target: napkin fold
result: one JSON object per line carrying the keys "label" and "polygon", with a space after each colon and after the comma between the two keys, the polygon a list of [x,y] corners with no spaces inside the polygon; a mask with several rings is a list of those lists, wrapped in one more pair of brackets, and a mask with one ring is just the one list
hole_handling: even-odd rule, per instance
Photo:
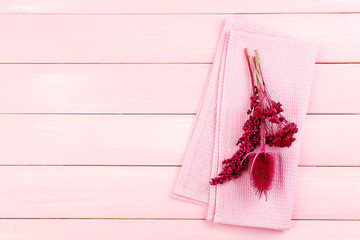
{"label": "napkin fold", "polygon": [[[179,175],[172,193],[171,197],[202,205],[208,205],[207,220],[217,223],[284,230],[290,229],[295,195],[297,169],[305,119],[319,43],[307,40],[295,38],[266,28],[237,16],[227,18],[221,33],[220,41],[217,48],[210,75],[206,82],[191,130]],[[268,199],[258,197],[255,193],[250,181],[250,175],[248,170],[239,177],[223,184],[210,185],[209,180],[221,172],[221,162],[225,159],[231,158],[238,148],[235,144],[243,132],[242,127],[248,118],[247,110],[250,106],[251,84],[244,48],[248,49],[251,54],[257,49],[259,53],[264,80],[274,101],[281,102],[284,110],[283,115],[286,119],[297,124],[299,131],[295,134],[296,140],[289,148],[270,147],[266,145],[267,151],[279,153],[283,159],[277,164],[272,188],[269,192]]]}

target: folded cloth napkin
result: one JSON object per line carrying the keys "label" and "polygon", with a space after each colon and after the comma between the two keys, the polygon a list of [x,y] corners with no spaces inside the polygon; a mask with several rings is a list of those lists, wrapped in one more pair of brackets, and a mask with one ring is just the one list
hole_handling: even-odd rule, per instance
{"label": "folded cloth napkin", "polygon": [[[314,41],[299,39],[276,32],[236,16],[231,16],[226,20],[216,52],[210,75],[206,82],[189,137],[181,169],[171,197],[202,205],[209,205],[206,219],[217,223],[284,230],[290,229],[295,192],[295,181],[306,113],[319,43]],[[256,195],[249,179],[250,175],[247,171],[237,178],[225,183],[216,185],[210,185],[209,180],[221,172],[221,162],[225,159],[231,158],[238,148],[236,144],[243,131],[242,127],[248,118],[247,111],[250,106],[251,84],[249,72],[244,51],[246,47],[250,53],[257,49],[259,53],[264,80],[273,99],[282,103],[284,111],[283,116],[290,121],[297,123],[299,133],[295,134],[296,139],[290,147],[265,147],[272,152],[279,153],[283,159],[277,165],[272,188],[269,192],[267,200]]]}

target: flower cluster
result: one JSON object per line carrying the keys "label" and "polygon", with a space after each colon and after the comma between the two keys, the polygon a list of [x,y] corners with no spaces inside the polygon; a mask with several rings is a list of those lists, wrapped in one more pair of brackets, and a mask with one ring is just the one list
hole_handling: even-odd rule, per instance
{"label": "flower cluster", "polygon": [[292,122],[287,121],[284,116],[280,115],[283,111],[281,102],[276,102],[270,99],[267,99],[267,96],[265,94],[264,100],[269,102],[269,104],[265,104],[265,110],[259,106],[255,108],[255,112],[256,116],[267,121],[263,122],[266,126],[267,131],[266,132],[266,142],[269,146],[284,147],[290,147],[293,141],[295,141],[294,134],[298,132],[298,129],[296,124]]}
{"label": "flower cluster", "polygon": [[283,124],[281,128],[275,133],[267,134],[266,137],[266,142],[269,146],[286,147],[290,147],[293,141],[294,143],[295,139],[293,135],[298,132],[298,129],[296,124],[291,122],[286,122],[288,123]]}
{"label": "flower cluster", "polygon": [[[251,167],[250,172],[253,185],[257,192],[261,195],[267,196],[267,192],[270,188],[274,175],[274,163],[276,154],[265,152],[265,145],[280,147],[290,147],[295,140],[294,135],[298,130],[296,123],[287,121],[281,113],[284,111],[280,102],[273,101],[268,91],[262,75],[259,58],[257,52],[254,58],[250,57],[245,49],[251,79],[252,89],[252,94],[250,98],[250,107],[247,112],[249,116],[243,127],[243,133],[236,144],[240,147],[231,158],[222,161],[222,171],[215,177],[211,179],[210,185],[222,184],[240,176],[247,169],[250,164]],[[255,153],[254,149],[260,144],[260,151]]]}
{"label": "flower cluster", "polygon": [[212,185],[221,184],[227,181],[229,181],[240,176],[242,172],[246,170],[248,166],[248,158],[244,158],[248,153],[252,152],[255,148],[260,142],[260,129],[261,119],[253,114],[254,110],[259,104],[259,100],[257,96],[252,96],[251,98],[252,102],[251,107],[248,112],[249,116],[243,127],[244,132],[236,144],[240,147],[231,158],[222,161],[223,166],[222,170],[217,177],[211,179],[210,184]]}

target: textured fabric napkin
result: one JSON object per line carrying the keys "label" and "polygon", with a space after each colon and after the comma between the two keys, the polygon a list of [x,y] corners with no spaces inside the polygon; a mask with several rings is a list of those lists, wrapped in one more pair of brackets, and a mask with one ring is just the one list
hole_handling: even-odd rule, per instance
{"label": "textured fabric napkin", "polygon": [[[174,189],[171,195],[174,198],[208,206],[208,211],[206,219],[218,223],[285,230],[290,228],[293,208],[297,169],[304,124],[319,43],[287,36],[253,23],[236,16],[232,16],[227,19],[223,29],[212,67],[211,74],[206,83],[191,131],[181,169]],[[253,53],[256,48],[259,53],[264,78],[270,93],[273,99],[282,103],[284,111],[283,116],[288,120],[296,123],[299,130],[293,143],[290,148],[266,147],[269,152],[281,153],[282,161],[277,165],[273,185],[266,200],[255,195],[249,179],[249,171],[244,172],[240,177],[224,184],[210,185],[209,181],[221,171],[221,162],[234,154],[238,148],[235,144],[243,132],[242,128],[248,117],[247,110],[250,105],[251,83],[244,48]]]}

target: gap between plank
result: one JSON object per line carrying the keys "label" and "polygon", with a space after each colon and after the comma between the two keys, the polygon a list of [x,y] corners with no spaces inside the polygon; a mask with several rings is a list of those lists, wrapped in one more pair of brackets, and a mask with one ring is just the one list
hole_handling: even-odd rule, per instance
{"label": "gap between plank", "polygon": [[359,14],[360,12],[343,12],[339,11],[337,12],[333,12],[329,11],[331,12],[235,12],[213,13],[203,13],[199,12],[187,13],[160,13],[162,12],[156,13],[110,13],[112,12],[106,13],[75,13],[77,12],[71,13],[25,13],[27,12],[21,13],[23,12],[15,13],[0,13],[0,15],[282,15],[311,14]]}
{"label": "gap between plank", "polygon": [[[116,115],[123,116],[194,116],[197,114],[195,113],[1,113],[0,111],[0,116],[3,115],[67,115],[71,116],[74,115],[86,115],[105,116],[118,116]],[[356,116],[360,115],[360,113],[308,113],[305,115],[312,116]]]}
{"label": "gap between plank", "polygon": [[[213,64],[213,62],[0,62],[0,65],[5,64],[3,65],[10,64],[40,64],[38,65],[45,64],[60,64],[58,65],[65,64],[63,65],[70,64],[68,65],[75,64],[90,64],[88,65],[95,64],[116,64],[133,65],[137,64],[139,65],[166,64]],[[315,64],[360,64],[360,62],[315,62]]]}
{"label": "gap between plank", "polygon": [[[182,165],[177,164],[171,165],[167,164],[163,165],[149,164],[148,165],[144,164],[134,165],[135,164],[130,165],[122,164],[108,164],[110,165],[102,164],[0,164],[0,167],[177,167],[182,167]],[[360,165],[299,165],[296,167],[303,168],[326,168],[333,167],[340,168],[338,167],[345,168],[353,168],[360,167]]]}
{"label": "gap between plank", "polygon": [[[0,218],[0,220],[126,220],[145,221],[162,220],[169,221],[167,220],[174,221],[182,220],[193,221],[206,221],[206,219],[204,218],[50,218],[8,218],[4,217],[6,218]],[[293,221],[360,221],[360,219],[290,219]]]}
{"label": "gap between plank", "polygon": [[[127,116],[140,115],[148,116],[148,115],[152,116],[152,115],[156,116],[158,115],[162,116],[163,115],[167,116],[176,115],[195,115],[198,113],[29,113],[2,113],[0,111],[0,115],[123,115]],[[308,113],[305,115],[310,115],[329,116],[327,115],[335,116],[360,115],[360,113]]]}

